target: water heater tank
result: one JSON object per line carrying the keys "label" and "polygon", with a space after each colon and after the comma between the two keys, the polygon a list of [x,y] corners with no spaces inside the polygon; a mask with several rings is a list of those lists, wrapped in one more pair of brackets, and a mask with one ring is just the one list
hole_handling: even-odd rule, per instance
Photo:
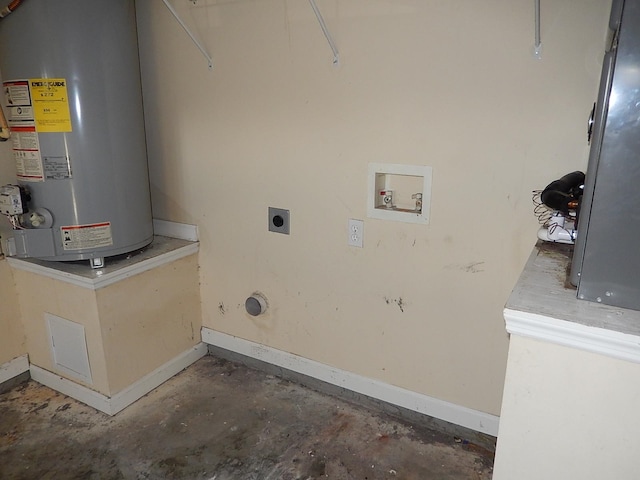
{"label": "water heater tank", "polygon": [[0,22],[0,71],[2,76],[4,97],[3,104],[11,132],[12,149],[20,188],[29,193],[28,211],[13,219],[16,256],[62,261],[104,258],[132,251],[151,243],[153,235],[134,2],[130,0],[27,0]]}

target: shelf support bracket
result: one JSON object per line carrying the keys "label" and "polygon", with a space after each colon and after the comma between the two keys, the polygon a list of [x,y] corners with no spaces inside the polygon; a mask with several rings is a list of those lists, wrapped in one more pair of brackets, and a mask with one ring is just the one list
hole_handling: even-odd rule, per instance
{"label": "shelf support bracket", "polygon": [[332,37],[327,27],[323,17],[317,6],[315,0],[309,0],[309,1],[318,21],[326,39],[329,44],[333,54],[333,65],[338,67],[339,63],[339,55],[338,50]]}
{"label": "shelf support bracket", "polygon": [[202,45],[196,38],[187,26],[182,20],[179,16],[176,11],[173,7],[169,2],[169,0],[163,0],[163,2],[167,8],[169,10],[176,20],[188,35],[199,50],[208,62],[208,67],[211,71],[213,68],[213,62],[211,57]]}
{"label": "shelf support bracket", "polygon": [[541,59],[542,50],[541,35],[541,27],[540,4],[540,0],[534,0],[535,6],[535,41],[534,50],[533,54],[536,59]]}

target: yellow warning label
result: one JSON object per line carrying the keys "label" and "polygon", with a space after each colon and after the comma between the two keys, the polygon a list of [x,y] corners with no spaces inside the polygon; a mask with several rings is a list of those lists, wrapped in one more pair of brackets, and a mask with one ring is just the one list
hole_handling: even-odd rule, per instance
{"label": "yellow warning label", "polygon": [[40,78],[38,79],[29,79],[29,85],[32,101],[34,118],[37,132],[71,132],[72,128],[68,98],[67,93],[67,83],[65,78]]}

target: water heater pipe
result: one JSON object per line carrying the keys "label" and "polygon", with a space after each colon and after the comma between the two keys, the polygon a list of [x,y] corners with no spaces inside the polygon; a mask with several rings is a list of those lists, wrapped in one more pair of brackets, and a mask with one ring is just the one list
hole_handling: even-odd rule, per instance
{"label": "water heater pipe", "polygon": [[0,10],[0,19],[1,19],[5,17],[11,13],[22,4],[24,0],[13,0],[6,6]]}
{"label": "water heater pipe", "polygon": [[3,142],[9,139],[11,133],[2,107],[0,105],[0,142]]}

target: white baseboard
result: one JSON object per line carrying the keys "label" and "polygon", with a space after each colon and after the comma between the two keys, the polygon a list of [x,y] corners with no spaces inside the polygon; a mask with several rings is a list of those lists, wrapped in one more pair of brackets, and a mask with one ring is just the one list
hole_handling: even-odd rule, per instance
{"label": "white baseboard", "polygon": [[198,233],[197,226],[157,219],[153,219],[154,234],[157,235],[191,241],[198,241]]}
{"label": "white baseboard", "polygon": [[207,354],[207,347],[204,343],[200,343],[166,363],[125,389],[111,397],[102,394],[34,365],[29,366],[32,379],[46,386],[110,415],[114,415],[154,389],[196,361]]}
{"label": "white baseboard", "polygon": [[0,365],[0,384],[10,380],[28,371],[29,371],[29,365],[28,356],[27,354],[17,357],[6,363]]}
{"label": "white baseboard", "polygon": [[112,415],[117,413],[169,379],[201,358],[205,356],[208,352],[206,344],[201,343],[184,352],[155,370],[130,386],[115,395],[111,399],[112,411]]}
{"label": "white baseboard", "polygon": [[110,398],[104,395],[44,369],[35,365],[31,365],[30,368],[31,379],[50,388],[90,406],[112,416],[110,402]]}
{"label": "white baseboard", "polygon": [[333,367],[299,356],[203,327],[202,338],[205,343],[269,363],[364,395],[457,425],[497,437],[498,431],[499,417],[431,397]]}

